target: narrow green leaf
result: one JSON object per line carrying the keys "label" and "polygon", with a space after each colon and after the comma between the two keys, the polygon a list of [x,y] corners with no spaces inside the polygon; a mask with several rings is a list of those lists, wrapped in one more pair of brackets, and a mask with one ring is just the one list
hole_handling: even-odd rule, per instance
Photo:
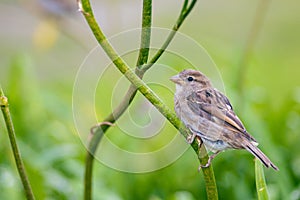
{"label": "narrow green leaf", "polygon": [[258,200],[267,200],[269,199],[267,189],[267,187],[264,175],[263,167],[261,163],[258,159],[255,159],[255,168],[256,186],[258,198]]}

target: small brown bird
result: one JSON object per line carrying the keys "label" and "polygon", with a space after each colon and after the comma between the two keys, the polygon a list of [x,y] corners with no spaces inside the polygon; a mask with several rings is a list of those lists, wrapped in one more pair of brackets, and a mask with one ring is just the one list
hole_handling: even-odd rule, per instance
{"label": "small brown bird", "polygon": [[278,167],[272,163],[268,157],[257,147],[258,143],[256,141],[246,130],[244,126],[238,117],[234,112],[231,104],[226,96],[214,88],[213,87],[210,81],[205,75],[198,71],[188,69],[181,72],[177,75],[170,78],[170,80],[176,83],[175,104],[175,110],[177,115],[190,131],[193,135],[187,141],[191,143],[196,137],[200,137],[204,144],[213,154],[210,156],[207,164],[200,167],[208,167],[213,159],[218,153],[227,149],[245,149],[256,157],[267,167],[271,167],[278,171]]}

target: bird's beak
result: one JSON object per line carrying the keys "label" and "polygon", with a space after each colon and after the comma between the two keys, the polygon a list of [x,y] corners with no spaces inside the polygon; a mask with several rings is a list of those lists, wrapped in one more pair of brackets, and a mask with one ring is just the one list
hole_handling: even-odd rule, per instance
{"label": "bird's beak", "polygon": [[180,84],[181,82],[181,77],[180,79],[179,75],[174,75],[176,76],[172,76],[170,79],[171,81],[177,84]]}

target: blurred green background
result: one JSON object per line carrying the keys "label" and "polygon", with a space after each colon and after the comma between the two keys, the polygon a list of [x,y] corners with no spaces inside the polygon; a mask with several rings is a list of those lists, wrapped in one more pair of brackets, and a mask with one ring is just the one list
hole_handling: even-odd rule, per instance
{"label": "blurred green background", "polygon": [[[85,152],[85,147],[78,136],[72,116],[72,93],[77,70],[88,52],[95,47],[96,43],[88,27],[76,7],[75,1],[54,1],[48,0],[32,1],[15,1],[1,0],[0,5],[0,58],[1,62],[0,82],[8,98],[17,135],[17,139],[33,189],[37,199],[82,199]],[[260,143],[260,147],[280,169],[278,173],[270,169],[265,169],[265,174],[271,199],[300,199],[300,156],[299,152],[300,106],[300,58],[300,27],[299,0],[279,1],[244,1],[229,0],[199,1],[179,31],[203,45],[217,65],[225,85],[226,93],[248,130]],[[157,171],[140,174],[125,173],[110,168],[95,161],[94,174],[94,199],[185,199],[189,200],[206,198],[202,173],[197,172],[198,164],[195,153],[189,148],[177,161],[166,167]],[[228,151],[219,155],[213,163],[220,199],[256,199],[253,156],[244,151]],[[93,2],[95,14],[105,33],[109,36],[141,26],[141,1],[102,0]],[[0,199],[24,199],[22,188],[16,169],[4,123],[1,116],[0,125]],[[97,89],[96,99],[100,99],[95,106],[99,120],[103,119],[111,110],[111,90],[115,83],[112,79],[118,80],[122,75],[111,66]],[[158,27],[171,28],[179,13],[182,1],[153,1],[153,26]],[[122,147],[137,149],[130,138],[121,136],[123,131],[113,127],[108,132],[108,136]],[[253,21],[264,12],[256,39],[249,43],[254,46],[244,61],[244,56]],[[129,110],[141,124],[146,123],[148,119],[143,112],[138,111],[143,107],[134,106]],[[171,92],[164,92],[161,88],[152,86],[171,107],[173,99]],[[161,131],[165,140],[177,132],[166,122],[166,127]],[[185,67],[170,58],[163,58],[164,62],[178,70]],[[128,56],[128,63],[135,63],[136,56]],[[163,79],[168,79],[169,75],[162,72],[158,75]],[[151,143],[149,149],[157,149],[160,144]],[[258,11],[259,5],[265,5],[265,11]],[[140,95],[133,103],[138,103],[144,98]],[[87,105],[85,112],[94,112]],[[101,68],[101,63],[94,63]]]}

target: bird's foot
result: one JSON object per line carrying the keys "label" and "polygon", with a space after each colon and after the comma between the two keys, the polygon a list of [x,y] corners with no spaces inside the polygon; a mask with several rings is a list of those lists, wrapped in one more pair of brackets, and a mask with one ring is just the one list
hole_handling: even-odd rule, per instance
{"label": "bird's foot", "polygon": [[203,168],[206,168],[210,166],[212,161],[220,151],[217,151],[217,152],[209,156],[209,158],[206,164],[205,165],[201,165],[200,163],[200,166],[198,167],[198,171],[199,171]]}
{"label": "bird's foot", "polygon": [[192,144],[197,135],[198,134],[194,133],[193,134],[188,136],[186,140],[187,140],[188,144]]}
{"label": "bird's foot", "polygon": [[198,147],[199,151],[202,146],[203,142],[201,138],[200,137],[196,137],[198,143]]}

